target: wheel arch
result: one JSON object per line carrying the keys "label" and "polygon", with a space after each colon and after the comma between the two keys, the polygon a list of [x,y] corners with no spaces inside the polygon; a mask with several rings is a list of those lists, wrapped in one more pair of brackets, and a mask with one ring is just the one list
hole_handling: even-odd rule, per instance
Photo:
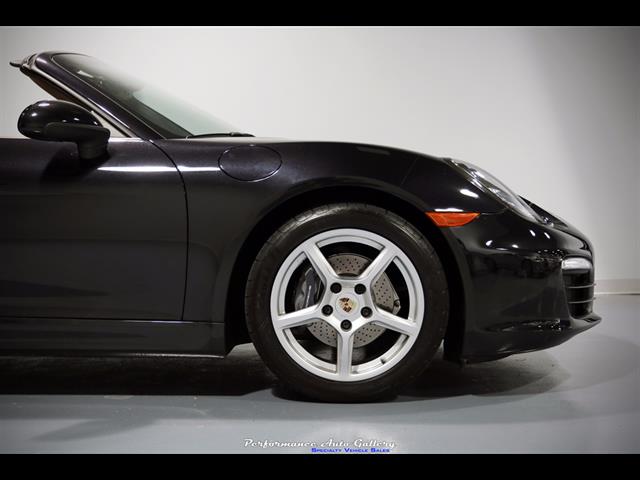
{"label": "wheel arch", "polygon": [[462,347],[465,315],[464,286],[461,274],[453,252],[442,231],[432,223],[420,208],[406,200],[386,191],[368,186],[341,185],[317,188],[297,194],[274,206],[250,231],[238,252],[231,275],[227,295],[225,313],[225,341],[228,350],[239,344],[250,342],[244,313],[244,293],[249,271],[259,251],[269,237],[281,226],[294,216],[312,208],[331,203],[359,202],[377,206],[393,212],[407,220],[429,239],[443,264],[450,292],[449,322],[445,336],[445,357],[454,360],[458,358]]}

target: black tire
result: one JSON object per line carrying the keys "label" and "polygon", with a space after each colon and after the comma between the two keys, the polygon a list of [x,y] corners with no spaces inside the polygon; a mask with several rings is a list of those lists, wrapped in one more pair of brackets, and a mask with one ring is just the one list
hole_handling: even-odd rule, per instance
{"label": "black tire", "polygon": [[[427,239],[412,225],[394,213],[371,205],[356,203],[336,203],[312,209],[297,216],[278,229],[264,245],[254,262],[247,281],[245,296],[245,311],[249,333],[258,352],[266,364],[286,386],[308,398],[331,402],[352,402],[373,401],[390,396],[421,373],[429,364],[442,341],[448,320],[449,298],[445,273],[436,252]],[[270,294],[278,269],[293,249],[307,239],[319,233],[336,228],[358,228],[370,231],[382,236],[396,244],[409,258],[417,270],[424,290],[425,306],[425,315],[420,332],[412,348],[397,365],[376,377],[354,382],[338,382],[317,376],[298,365],[282,347],[273,328],[270,310]]]}

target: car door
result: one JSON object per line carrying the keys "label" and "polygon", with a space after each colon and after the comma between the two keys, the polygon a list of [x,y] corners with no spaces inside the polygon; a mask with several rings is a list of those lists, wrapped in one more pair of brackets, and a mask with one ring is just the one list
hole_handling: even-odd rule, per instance
{"label": "car door", "polygon": [[130,138],[111,138],[106,158],[99,161],[80,161],[75,144],[24,139],[0,139],[0,317],[88,319],[181,319],[185,286],[187,220],[184,189],[180,176],[173,163],[149,141]]}

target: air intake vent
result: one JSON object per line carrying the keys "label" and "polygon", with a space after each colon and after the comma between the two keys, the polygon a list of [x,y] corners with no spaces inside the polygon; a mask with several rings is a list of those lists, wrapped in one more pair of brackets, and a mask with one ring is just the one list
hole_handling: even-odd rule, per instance
{"label": "air intake vent", "polygon": [[594,294],[593,269],[586,272],[570,271],[564,271],[563,277],[568,305],[571,316],[575,318],[582,318],[592,313]]}

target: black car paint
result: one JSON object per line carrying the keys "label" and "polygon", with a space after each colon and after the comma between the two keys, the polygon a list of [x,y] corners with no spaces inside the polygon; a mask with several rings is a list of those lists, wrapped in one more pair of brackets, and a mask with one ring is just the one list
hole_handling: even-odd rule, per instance
{"label": "black car paint", "polygon": [[[180,320],[182,313],[186,255],[186,206],[182,181],[171,161],[149,142],[132,139],[114,139],[110,141],[108,158],[99,162],[80,161],[74,145],[66,142],[49,142],[21,139],[2,139],[0,202],[4,228],[0,230],[2,281],[0,308],[3,316],[34,317]],[[138,171],[152,165],[155,171]]]}
{"label": "black car paint", "polygon": [[[61,274],[47,285],[63,293],[48,297],[57,310],[28,311],[39,304],[35,295],[23,297],[23,309],[5,310],[6,293],[0,299],[0,348],[5,350],[100,351],[112,353],[156,352],[223,355],[238,342],[247,341],[240,303],[246,269],[257,250],[281,220],[315,204],[348,199],[366,199],[413,218],[448,262],[453,312],[445,343],[446,357],[457,361],[478,361],[555,345],[600,321],[594,313],[577,320],[569,314],[560,264],[566,256],[592,257],[592,247],[582,233],[557,221],[557,226],[525,220],[467,181],[443,159],[399,149],[347,143],[290,141],[281,139],[247,137],[162,139],[89,86],[56,67],[50,53],[30,57],[20,68],[33,77],[38,69],[86,99],[83,104],[113,114],[111,119],[141,140],[110,140],[108,159],[99,164],[78,163],[70,146],[31,140],[0,140],[0,211],[9,212],[10,226],[0,238],[0,250],[15,261],[14,272],[3,273],[2,281],[38,283],[49,275]],[[479,218],[465,226],[436,229],[426,218],[423,212],[449,210],[482,212]],[[32,255],[40,255],[48,268],[19,266]],[[105,255],[100,283],[92,284],[95,262]],[[79,286],[69,273],[85,273],[90,282]],[[60,247],[68,249],[63,263],[52,264]],[[117,171],[103,169],[108,165],[136,167]],[[95,295],[64,293],[68,287]],[[12,254],[19,242],[22,254]],[[40,207],[52,198],[52,206]]]}

